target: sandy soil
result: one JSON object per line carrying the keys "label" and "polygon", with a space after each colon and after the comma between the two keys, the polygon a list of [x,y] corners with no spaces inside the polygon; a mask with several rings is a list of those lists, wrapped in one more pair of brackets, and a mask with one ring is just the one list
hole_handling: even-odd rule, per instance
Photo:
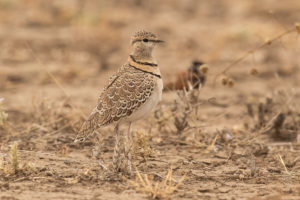
{"label": "sandy soil", "polygon": [[[167,43],[156,50],[156,56],[165,82],[174,81],[176,72],[187,69],[194,58],[208,63],[207,84],[201,89],[196,103],[189,98],[180,98],[175,91],[164,92],[163,101],[149,117],[135,124],[134,131],[144,142],[136,153],[134,163],[141,174],[149,174],[156,181],[161,181],[171,166],[173,170],[173,180],[178,180],[185,175],[182,185],[168,198],[175,199],[300,199],[300,141],[299,137],[300,117],[299,111],[300,89],[299,57],[300,53],[299,35],[294,31],[249,55],[244,61],[235,65],[226,75],[234,81],[234,87],[223,86],[219,77],[214,85],[214,77],[236,59],[267,41],[293,27],[300,18],[300,0],[276,1],[269,0],[257,1],[205,1],[189,0],[143,1],[137,0],[115,1],[74,1],[0,0],[0,97],[4,98],[2,106],[8,115],[7,121],[0,128],[0,199],[150,199],[150,194],[140,192],[127,181],[111,174],[100,166],[99,159],[109,166],[111,162],[114,144],[113,127],[101,128],[99,136],[81,144],[72,143],[78,128],[96,104],[97,98],[108,77],[125,62],[130,51],[129,40],[134,31],[144,28],[155,33]],[[10,145],[18,144],[19,168],[14,174],[10,169]],[[185,105],[191,105],[191,112],[184,118]],[[180,123],[185,120],[189,125],[178,131]],[[255,76],[249,74],[254,68],[260,72]]]}

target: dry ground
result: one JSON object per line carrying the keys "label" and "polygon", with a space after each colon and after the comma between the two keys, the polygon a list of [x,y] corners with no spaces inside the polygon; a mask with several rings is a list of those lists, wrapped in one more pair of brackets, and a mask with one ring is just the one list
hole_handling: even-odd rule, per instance
{"label": "dry ground", "polygon": [[[100,130],[99,140],[92,139],[80,145],[72,144],[77,129],[95,105],[98,96],[108,77],[126,60],[129,53],[129,37],[138,29],[145,28],[154,32],[167,43],[156,50],[156,54],[165,82],[173,80],[175,71],[185,69],[195,57],[209,64],[208,82],[201,90],[196,103],[186,104],[194,99],[180,98],[176,92],[165,92],[163,100],[155,112],[135,125],[134,130],[141,141],[136,151],[135,164],[141,173],[151,175],[154,180],[161,181],[169,168],[173,167],[173,179],[178,180],[185,174],[185,178],[178,190],[171,195],[171,199],[300,199],[300,143],[299,138],[300,116],[299,102],[300,98],[300,75],[299,68],[300,42],[296,31],[251,54],[242,62],[237,64],[227,73],[234,81],[234,87],[223,86],[220,79],[213,85],[214,76],[247,51],[260,45],[269,39],[293,27],[300,18],[300,0],[277,1],[273,0],[254,1],[214,0],[207,1],[187,0],[143,1],[139,0],[113,1],[92,1],[70,0],[65,1],[29,0],[0,0],[0,97],[4,98],[2,106],[8,118],[0,128],[0,199],[146,199],[150,196],[139,192],[127,181],[118,179],[106,172],[98,163],[101,157],[107,165],[111,162],[114,139],[111,126]],[[19,169],[13,172],[11,164],[10,145],[18,143]],[[185,119],[183,115],[187,104],[191,111]],[[252,76],[249,71],[258,70],[258,75]]]}

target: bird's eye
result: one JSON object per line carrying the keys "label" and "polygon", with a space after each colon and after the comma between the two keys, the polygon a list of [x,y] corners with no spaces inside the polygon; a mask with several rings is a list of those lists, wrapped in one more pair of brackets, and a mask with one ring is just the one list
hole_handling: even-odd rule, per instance
{"label": "bird's eye", "polygon": [[144,38],[143,41],[144,42],[148,42],[148,39]]}

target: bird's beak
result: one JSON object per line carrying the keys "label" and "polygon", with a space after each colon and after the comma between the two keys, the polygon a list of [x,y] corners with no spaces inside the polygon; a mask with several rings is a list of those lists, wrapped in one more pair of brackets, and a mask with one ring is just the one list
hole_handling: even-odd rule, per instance
{"label": "bird's beak", "polygon": [[166,41],[160,40],[155,40],[156,43],[164,43]]}

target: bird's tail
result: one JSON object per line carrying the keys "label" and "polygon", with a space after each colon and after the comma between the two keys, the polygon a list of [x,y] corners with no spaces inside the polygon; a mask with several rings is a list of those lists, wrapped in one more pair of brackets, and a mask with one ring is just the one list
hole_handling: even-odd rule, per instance
{"label": "bird's tail", "polygon": [[89,117],[87,121],[85,121],[78,132],[78,133],[74,141],[76,143],[83,142],[89,137],[93,135],[95,131],[98,127],[99,117],[99,113],[95,112],[97,113],[92,113]]}

